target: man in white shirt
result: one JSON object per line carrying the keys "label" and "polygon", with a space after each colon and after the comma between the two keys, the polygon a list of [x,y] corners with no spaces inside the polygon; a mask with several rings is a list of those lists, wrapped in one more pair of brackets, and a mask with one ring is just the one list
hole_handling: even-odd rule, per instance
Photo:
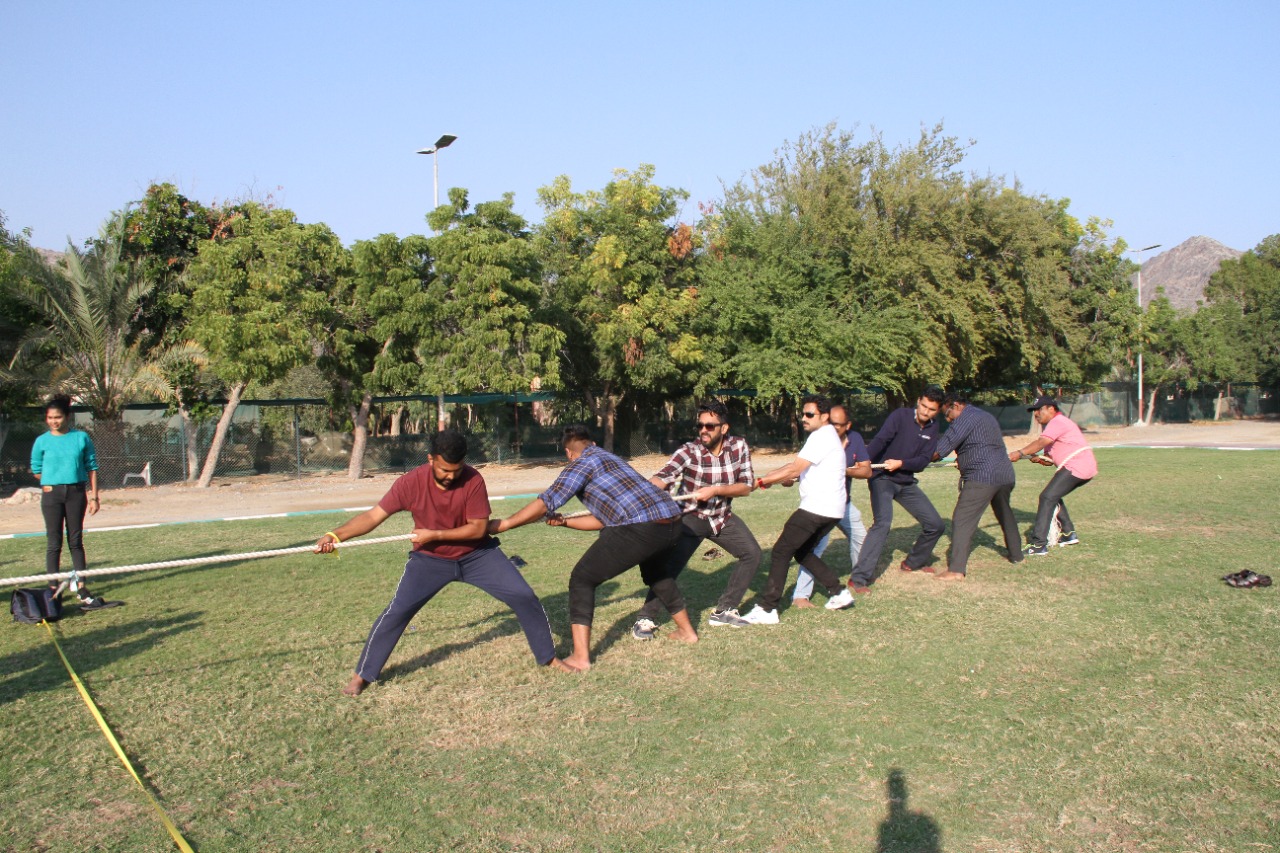
{"label": "man in white shirt", "polygon": [[853,605],[853,596],[840,582],[837,576],[814,552],[817,543],[832,530],[844,514],[847,498],[845,478],[845,452],[841,437],[830,423],[831,403],[825,396],[809,395],[802,399],[802,426],[809,435],[796,460],[756,480],[758,488],[766,488],[775,483],[799,479],[800,507],[788,520],[772,550],[772,560],[768,578],[754,609],[742,618],[751,624],[778,624],[777,606],[784,587],[790,562],[793,556],[831,596],[825,606],[831,610],[844,609]]}

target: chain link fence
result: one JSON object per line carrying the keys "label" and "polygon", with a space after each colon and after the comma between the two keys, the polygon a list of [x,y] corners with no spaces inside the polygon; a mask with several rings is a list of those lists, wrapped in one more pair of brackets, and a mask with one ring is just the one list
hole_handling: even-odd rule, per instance
{"label": "chain link fence", "polygon": [[[214,469],[216,477],[242,477],[266,474],[297,476],[348,470],[353,442],[349,415],[318,400],[275,400],[243,402],[238,408]],[[196,424],[189,436],[180,418],[155,405],[130,406],[122,422],[95,422],[87,411],[75,412],[75,425],[91,434],[98,455],[100,488],[172,483],[198,477],[217,426],[212,418]],[[530,395],[449,395],[444,398],[443,421],[468,437],[473,464],[522,462],[561,457],[558,441],[562,426],[571,422],[596,423],[582,400],[534,393]],[[434,397],[388,397],[375,400],[363,465],[366,472],[403,472],[425,463],[441,411]],[[1162,389],[1157,397],[1155,421],[1172,423],[1221,418],[1244,418],[1280,415],[1280,388],[1244,384],[1221,390],[1204,386],[1192,393],[1183,388]],[[625,457],[669,453],[695,435],[696,400],[689,398],[619,412],[613,449]],[[743,392],[720,394],[730,410],[733,430],[759,449],[789,450],[801,439],[795,400],[778,400],[762,405]],[[1060,391],[1064,412],[1084,428],[1130,424],[1140,417],[1134,386],[1117,382],[1086,392]],[[32,409],[0,422],[0,496],[16,488],[38,485],[29,469],[31,445],[45,429],[42,410]],[[973,401],[995,415],[1007,433],[1027,432],[1032,422],[1025,409],[1035,391],[1025,387],[972,392]],[[890,402],[881,391],[833,394],[847,408],[856,427],[869,440],[887,417]]]}

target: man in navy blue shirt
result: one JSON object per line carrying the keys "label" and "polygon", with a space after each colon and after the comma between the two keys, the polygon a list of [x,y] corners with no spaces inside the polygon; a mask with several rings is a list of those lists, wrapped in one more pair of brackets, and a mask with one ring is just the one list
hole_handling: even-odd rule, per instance
{"label": "man in navy blue shirt", "polygon": [[937,415],[944,397],[942,390],[936,386],[928,386],[913,407],[902,407],[892,413],[868,446],[869,457],[876,468],[869,482],[873,520],[848,584],[853,591],[867,591],[877,578],[876,567],[891,529],[894,500],[902,505],[921,525],[921,531],[910,551],[899,567],[903,571],[933,571],[928,567],[933,558],[933,549],[945,529],[944,521],[919,486],[915,474],[924,469],[932,459],[938,438]]}
{"label": "man in navy blue shirt", "polygon": [[970,404],[962,394],[951,392],[944,397],[942,413],[951,426],[939,441],[933,457],[938,459],[955,451],[960,472],[960,494],[952,516],[952,537],[948,570],[936,575],[938,580],[955,581],[964,580],[973,536],[986,506],[990,505],[1002,530],[1010,561],[1016,563],[1023,559],[1020,535],[1009,500],[1016,480],[998,421],[990,414]]}
{"label": "man in navy blue shirt", "polygon": [[[644,582],[671,614],[677,640],[692,643],[698,640],[677,584],[667,565],[680,539],[682,508],[665,492],[650,482],[624,460],[596,446],[585,425],[567,425],[562,432],[563,448],[569,463],[547,490],[509,518],[488,522],[491,536],[542,519],[553,525],[582,530],[601,530],[600,535],[575,565],[569,579],[569,607],[573,652],[562,662],[580,672],[590,668],[590,641],[596,590],[602,583],[638,565]],[[576,495],[591,515],[568,519],[553,512]]]}

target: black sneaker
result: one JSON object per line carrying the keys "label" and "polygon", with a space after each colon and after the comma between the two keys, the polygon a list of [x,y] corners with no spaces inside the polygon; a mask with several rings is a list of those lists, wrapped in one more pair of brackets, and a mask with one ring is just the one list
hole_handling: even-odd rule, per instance
{"label": "black sneaker", "polygon": [[632,632],[633,639],[641,640],[651,640],[654,638],[657,626],[651,619],[642,618],[633,625]]}
{"label": "black sneaker", "polygon": [[1022,553],[1025,557],[1038,556],[1045,556],[1049,554],[1047,545],[1038,545],[1030,544],[1025,546]]}
{"label": "black sneaker", "polygon": [[80,609],[83,611],[92,611],[117,607],[123,605],[123,602],[117,601],[108,601],[96,596],[89,595],[80,598]]}

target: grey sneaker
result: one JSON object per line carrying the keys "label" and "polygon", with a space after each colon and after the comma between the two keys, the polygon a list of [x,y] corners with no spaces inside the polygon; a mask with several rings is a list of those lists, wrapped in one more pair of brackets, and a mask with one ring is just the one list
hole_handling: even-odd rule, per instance
{"label": "grey sneaker", "polygon": [[708,619],[708,623],[713,626],[727,626],[740,627],[747,626],[751,624],[741,617],[737,609],[728,609],[726,610],[714,612]]}
{"label": "grey sneaker", "polygon": [[654,638],[657,626],[652,620],[642,618],[633,625],[632,632],[633,639],[641,640],[650,640]]}
{"label": "grey sneaker", "polygon": [[1065,533],[1060,536],[1057,543],[1058,547],[1064,547],[1079,544],[1080,540],[1078,539],[1077,535],[1074,531],[1069,533]]}

